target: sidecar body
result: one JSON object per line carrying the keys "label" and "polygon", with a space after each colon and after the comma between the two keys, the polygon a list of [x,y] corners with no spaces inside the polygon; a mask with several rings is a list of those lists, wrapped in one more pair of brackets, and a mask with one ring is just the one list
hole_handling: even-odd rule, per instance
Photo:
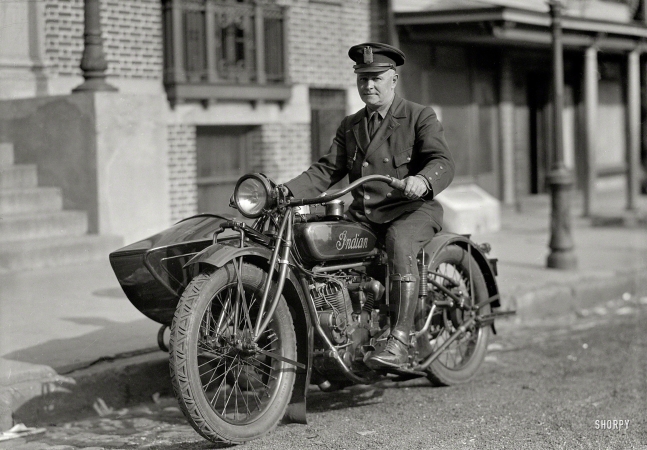
{"label": "sidecar body", "polygon": [[[121,286],[131,303],[146,316],[162,324],[170,325],[178,302],[182,292],[193,276],[189,268],[184,268],[185,263],[202,250],[213,243],[214,232],[219,229],[220,225],[233,218],[212,214],[202,214],[188,218],[157,234],[114,251],[109,255],[110,263]],[[219,239],[225,235],[221,234]]]}

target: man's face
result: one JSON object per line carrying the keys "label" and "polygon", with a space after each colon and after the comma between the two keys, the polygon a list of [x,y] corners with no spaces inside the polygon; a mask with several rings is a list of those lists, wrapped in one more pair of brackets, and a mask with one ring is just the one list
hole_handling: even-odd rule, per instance
{"label": "man's face", "polygon": [[392,68],[384,72],[372,73],[357,73],[357,85],[358,91],[363,102],[370,108],[375,110],[384,105],[389,103],[393,97],[395,92],[395,88],[397,84],[398,76]]}

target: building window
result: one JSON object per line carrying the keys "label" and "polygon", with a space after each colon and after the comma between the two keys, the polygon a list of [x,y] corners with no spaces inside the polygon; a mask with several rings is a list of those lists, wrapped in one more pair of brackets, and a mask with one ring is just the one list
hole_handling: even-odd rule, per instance
{"label": "building window", "polygon": [[286,8],[268,1],[252,0],[164,0],[165,85],[171,102],[194,100],[206,101],[213,100],[286,101],[290,95],[286,66]]}
{"label": "building window", "polygon": [[248,171],[248,160],[252,150],[254,127],[242,126],[197,126],[196,131],[197,162],[198,212],[218,212],[236,216],[236,211],[229,207],[229,201],[238,179]]}

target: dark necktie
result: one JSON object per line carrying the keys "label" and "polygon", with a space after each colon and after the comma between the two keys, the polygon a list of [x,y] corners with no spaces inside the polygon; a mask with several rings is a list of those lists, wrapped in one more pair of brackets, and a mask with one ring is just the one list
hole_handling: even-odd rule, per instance
{"label": "dark necktie", "polygon": [[379,128],[381,122],[381,118],[379,114],[380,113],[374,112],[369,121],[368,132],[369,130],[369,135],[370,139],[372,139]]}

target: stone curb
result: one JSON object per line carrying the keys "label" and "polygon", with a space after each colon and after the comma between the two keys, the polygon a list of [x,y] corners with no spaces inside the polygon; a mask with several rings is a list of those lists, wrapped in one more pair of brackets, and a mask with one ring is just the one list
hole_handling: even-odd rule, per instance
{"label": "stone curb", "polygon": [[143,355],[101,362],[84,369],[72,372],[63,377],[46,376],[39,378],[32,376],[29,381],[14,384],[0,388],[0,431],[10,428],[13,423],[23,423],[28,426],[43,425],[53,422],[81,417],[88,414],[103,414],[145,401],[151,401],[154,394],[169,395],[172,391],[169,374],[167,354],[159,351]]}
{"label": "stone curb", "polygon": [[[172,395],[167,354],[159,352],[101,362],[84,369],[77,370],[62,377],[46,366],[39,366],[29,374],[16,374],[15,382],[4,386],[0,385],[0,431],[10,428],[12,422],[34,426],[80,417],[87,413],[96,414],[119,410],[143,401],[150,401],[154,394]],[[516,309],[517,314],[507,321],[515,324],[573,314],[584,309],[591,308],[608,300],[622,297],[626,293],[633,295],[647,295],[647,268],[619,271],[614,274],[597,275],[584,274],[575,282],[545,286],[526,292],[503,296],[503,309]]]}
{"label": "stone curb", "polygon": [[525,292],[516,293],[503,298],[503,309],[516,309],[515,322],[522,322],[566,315],[576,313],[581,310],[591,308],[611,299],[617,299],[626,294],[633,296],[647,294],[647,267],[615,271],[614,273],[598,274],[584,274],[575,282],[547,285]]}

